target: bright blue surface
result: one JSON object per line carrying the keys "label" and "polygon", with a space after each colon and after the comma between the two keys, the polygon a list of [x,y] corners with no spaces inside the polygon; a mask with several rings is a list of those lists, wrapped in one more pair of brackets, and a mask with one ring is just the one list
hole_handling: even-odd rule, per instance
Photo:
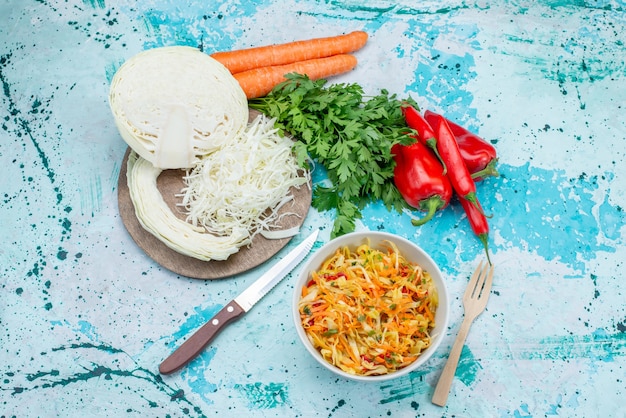
{"label": "bright blue surface", "polygon": [[[0,163],[2,167],[0,225],[4,243],[0,248],[0,414],[8,416],[189,416],[412,417],[416,416],[495,417],[620,417],[626,393],[625,179],[626,125],[626,4],[622,1],[461,2],[315,1],[61,1],[6,1],[0,4]],[[117,180],[126,146],[116,131],[107,101],[109,81],[124,61],[143,49],[167,45],[195,45],[208,52],[327,36],[359,29],[371,34],[367,46],[356,53],[360,63],[354,71],[331,81],[360,83],[370,93],[383,89],[416,99],[422,108],[441,111],[492,141],[499,152],[501,176],[480,182],[477,193],[491,217],[490,245],[497,274],[487,311],[474,323],[445,409],[431,405],[430,398],[463,316],[460,299],[469,275],[484,255],[459,206],[452,205],[423,227],[411,227],[409,214],[389,213],[381,204],[367,207],[357,228],[393,232],[413,240],[429,251],[445,273],[452,299],[450,329],[440,349],[424,368],[402,379],[367,385],[339,379],[317,366],[297,342],[288,306],[297,269],[242,319],[230,327],[188,367],[170,376],[159,376],[157,366],[173,348],[268,268],[268,264],[226,280],[200,281],[176,276],[154,263],[131,241],[117,211]],[[303,228],[322,227],[321,246],[328,238],[333,214],[310,212]],[[316,182],[324,179],[323,170],[313,174]]]}

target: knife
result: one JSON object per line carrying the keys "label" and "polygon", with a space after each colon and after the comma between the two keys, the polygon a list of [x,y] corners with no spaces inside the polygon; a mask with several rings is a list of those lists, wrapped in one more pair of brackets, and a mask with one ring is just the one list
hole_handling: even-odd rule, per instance
{"label": "knife", "polygon": [[213,338],[228,324],[247,312],[279,282],[303,260],[310,251],[317,238],[319,231],[317,228],[312,234],[303,241],[238,296],[226,305],[160,364],[159,369],[160,374],[169,374],[175,372],[196,357]]}

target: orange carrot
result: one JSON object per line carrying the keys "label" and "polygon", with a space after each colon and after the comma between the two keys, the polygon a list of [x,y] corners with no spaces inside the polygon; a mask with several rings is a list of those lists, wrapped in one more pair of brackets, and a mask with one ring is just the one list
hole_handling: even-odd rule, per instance
{"label": "orange carrot", "polygon": [[223,64],[233,74],[262,67],[281,65],[353,52],[363,47],[368,39],[368,33],[361,31],[355,31],[348,34],[323,38],[318,38],[281,44],[214,53],[210,56]]}
{"label": "orange carrot", "polygon": [[352,55],[344,54],[329,57],[297,62],[290,64],[284,65],[263,67],[233,74],[244,91],[248,99],[256,98],[265,96],[277,85],[286,80],[285,74],[294,73],[306,75],[311,79],[314,80],[344,73],[353,69],[357,64],[357,59]]}
{"label": "orange carrot", "polygon": [[343,346],[343,350],[347,353],[352,360],[356,366],[360,364],[359,360],[350,346],[348,341],[347,340],[344,335],[344,337],[340,337],[339,340],[342,346]]}

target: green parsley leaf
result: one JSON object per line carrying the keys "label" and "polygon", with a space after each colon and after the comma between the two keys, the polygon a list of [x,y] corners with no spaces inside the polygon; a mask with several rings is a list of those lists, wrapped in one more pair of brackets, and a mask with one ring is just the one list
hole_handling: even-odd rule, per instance
{"label": "green parsley leaf", "polygon": [[329,329],[321,334],[323,335],[321,336],[328,337],[329,337],[333,335],[338,334],[338,329]]}
{"label": "green parsley leaf", "polygon": [[393,183],[393,171],[395,163],[391,154],[391,147],[397,143],[407,145],[415,142],[411,135],[415,132],[407,127],[401,109],[402,102],[407,102],[416,107],[415,101],[409,98],[401,100],[384,89],[378,94],[365,99],[363,88],[355,83],[326,85],[326,80],[311,80],[305,75],[293,73],[286,75],[286,81],[278,85],[265,97],[250,100],[248,106],[276,119],[276,126],[279,131],[290,135],[296,139],[294,150],[298,162],[303,166],[311,160],[325,167],[331,186],[316,185],[313,191],[312,206],[319,211],[336,211],[331,237],[354,231],[356,220],[362,217],[361,211],[367,204],[381,200],[388,210],[396,209],[399,213],[408,206]]}

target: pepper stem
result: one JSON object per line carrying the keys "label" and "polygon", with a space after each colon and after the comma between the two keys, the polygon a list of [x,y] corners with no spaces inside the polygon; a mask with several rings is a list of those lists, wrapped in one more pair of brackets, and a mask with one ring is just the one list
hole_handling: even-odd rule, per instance
{"label": "pepper stem", "polygon": [[483,244],[489,265],[492,265],[490,258],[488,247],[488,234],[486,233],[482,233],[484,234],[479,234],[478,237],[482,244]]}
{"label": "pepper stem", "polygon": [[437,139],[433,137],[426,140],[425,141],[427,146],[432,149],[434,153],[442,165],[443,169],[442,175],[446,175],[447,173],[447,167],[439,152],[437,148]]}
{"label": "pepper stem", "polygon": [[462,197],[465,199],[473,205],[479,210],[482,215],[488,218],[492,218],[494,216],[492,215],[487,215],[484,211],[480,204],[479,205],[478,199],[475,192],[471,192],[466,195]]}
{"label": "pepper stem", "polygon": [[477,180],[475,179],[480,179],[491,176],[498,177],[499,173],[496,167],[497,158],[493,158],[483,169],[471,174],[472,179]]}
{"label": "pepper stem", "polygon": [[445,207],[446,202],[440,195],[435,195],[420,201],[419,209],[428,213],[420,219],[412,219],[412,225],[416,226],[420,226],[426,223],[433,218],[437,211],[441,208]]}

